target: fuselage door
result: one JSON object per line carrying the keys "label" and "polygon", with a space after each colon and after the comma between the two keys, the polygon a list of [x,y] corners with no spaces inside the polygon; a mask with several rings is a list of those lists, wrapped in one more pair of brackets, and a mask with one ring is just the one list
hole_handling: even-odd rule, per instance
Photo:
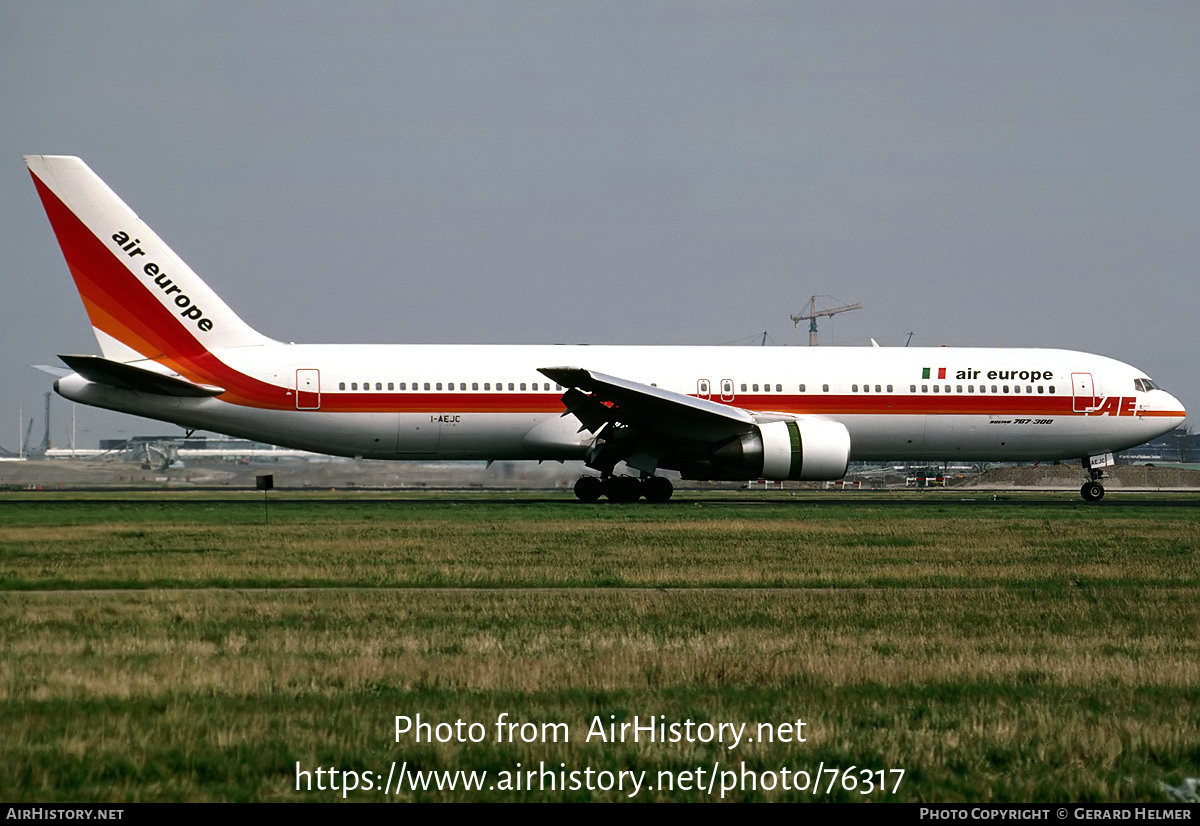
{"label": "fuselage door", "polygon": [[724,402],[732,402],[734,398],[734,384],[732,379],[723,379],[720,386],[721,392],[721,400]]}
{"label": "fuselage door", "polygon": [[320,378],[318,369],[296,369],[296,408],[300,410],[320,410]]}
{"label": "fuselage door", "polygon": [[704,399],[709,399],[711,396],[711,387],[708,379],[699,379],[697,383],[697,396]]}
{"label": "fuselage door", "polygon": [[1073,411],[1078,412],[1090,412],[1095,408],[1096,404],[1092,374],[1088,373],[1072,373]]}

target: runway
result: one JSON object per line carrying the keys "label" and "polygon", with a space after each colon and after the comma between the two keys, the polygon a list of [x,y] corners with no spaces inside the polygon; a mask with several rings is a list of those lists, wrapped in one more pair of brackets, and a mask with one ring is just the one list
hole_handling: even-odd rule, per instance
{"label": "runway", "polygon": [[[570,494],[507,493],[496,491],[469,495],[458,491],[394,491],[382,492],[362,490],[340,494],[274,491],[265,500],[270,508],[327,507],[354,505],[466,506],[513,505],[557,505],[576,508],[666,509],[684,507],[808,507],[824,505],[837,506],[942,508],[947,507],[1015,507],[1112,508],[1117,507],[1200,508],[1200,490],[1162,491],[1110,490],[1105,499],[1097,503],[1085,503],[1075,491],[976,491],[969,494],[931,493],[909,494],[882,493],[828,494],[808,491],[762,494],[717,493],[696,495],[680,492],[667,504],[580,503]],[[36,503],[42,506],[126,505],[167,505],[184,508],[223,505],[263,506],[263,493],[254,491],[232,493],[225,489],[208,491],[200,489],[154,490],[132,488],[108,489],[105,493],[126,493],[130,496],[86,496],[58,491],[22,491],[0,496],[0,507]]]}

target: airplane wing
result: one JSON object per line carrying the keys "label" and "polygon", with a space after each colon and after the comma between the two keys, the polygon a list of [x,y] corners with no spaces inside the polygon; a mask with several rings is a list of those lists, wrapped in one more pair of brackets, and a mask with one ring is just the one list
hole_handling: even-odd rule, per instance
{"label": "airplane wing", "polygon": [[756,422],[755,417],[745,410],[576,367],[538,368],[541,373],[569,389],[562,398],[569,414],[574,414],[583,424],[583,428],[595,433],[606,424],[619,424],[669,436],[707,441],[726,438],[749,431]]}
{"label": "airplane wing", "polygon": [[[793,462],[792,455],[799,451],[798,417],[743,409],[576,367],[539,367],[539,372],[568,388],[562,398],[566,410],[563,415],[574,415],[585,429],[597,435],[587,455],[588,465],[609,474],[620,461],[637,470],[652,474],[661,467],[692,469],[701,473],[713,462],[747,464],[747,478],[756,478],[762,470],[762,434],[765,428],[777,437],[789,468],[799,466],[799,457]],[[758,458],[746,458],[747,451],[756,454]],[[787,426],[795,433],[788,436]]]}

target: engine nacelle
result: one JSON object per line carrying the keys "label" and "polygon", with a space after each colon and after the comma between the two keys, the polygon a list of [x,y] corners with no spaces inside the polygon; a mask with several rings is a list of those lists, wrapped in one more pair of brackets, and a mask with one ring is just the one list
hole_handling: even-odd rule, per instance
{"label": "engine nacelle", "polygon": [[814,418],[761,424],[739,438],[724,445],[712,454],[703,478],[722,479],[808,480],[815,481],[834,480],[843,478],[848,466],[850,450],[850,435],[845,426],[835,421]]}
{"label": "engine nacelle", "polygon": [[761,478],[772,480],[810,480],[819,481],[842,479],[848,468],[851,444],[848,429],[841,423],[823,419],[806,419],[799,421],[769,422],[758,427],[763,445],[763,464]]}

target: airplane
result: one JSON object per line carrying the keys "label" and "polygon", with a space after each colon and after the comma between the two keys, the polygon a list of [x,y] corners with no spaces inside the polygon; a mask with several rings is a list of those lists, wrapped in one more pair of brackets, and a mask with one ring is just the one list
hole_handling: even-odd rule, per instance
{"label": "airplane", "polygon": [[53,385],[61,396],[79,403],[312,452],[369,459],[508,460],[582,460],[589,469],[574,485],[581,501],[666,502],[674,490],[665,470],[690,480],[838,480],[852,461],[992,461],[1079,460],[1087,477],[1080,494],[1089,502],[1104,497],[1103,472],[1117,452],[1175,429],[1186,416],[1182,404],[1135,367],[1107,357],[1058,349],[521,345],[378,345],[282,343],[245,324],[79,157],[30,154],[24,158],[96,335],[101,355],[60,355],[68,370]]}

